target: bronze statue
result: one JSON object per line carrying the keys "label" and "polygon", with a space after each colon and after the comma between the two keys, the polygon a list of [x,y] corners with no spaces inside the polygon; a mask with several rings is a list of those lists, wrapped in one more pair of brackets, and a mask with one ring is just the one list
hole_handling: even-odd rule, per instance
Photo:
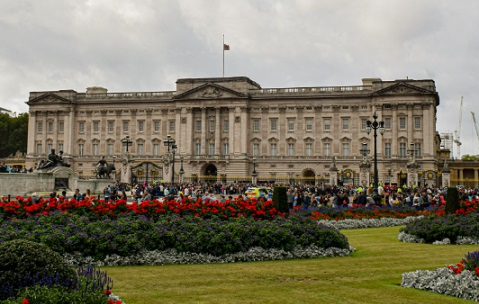
{"label": "bronze statue", "polygon": [[103,155],[102,158],[98,161],[96,165],[98,166],[96,169],[96,177],[99,178],[110,178],[110,174],[114,171],[116,170],[113,164],[108,164]]}
{"label": "bronze statue", "polygon": [[48,155],[46,160],[41,160],[37,168],[37,170],[48,169],[53,168],[59,166],[70,167],[70,164],[65,163],[63,159],[63,151],[60,151],[60,155],[56,155],[55,153],[55,149],[51,149],[51,153]]}

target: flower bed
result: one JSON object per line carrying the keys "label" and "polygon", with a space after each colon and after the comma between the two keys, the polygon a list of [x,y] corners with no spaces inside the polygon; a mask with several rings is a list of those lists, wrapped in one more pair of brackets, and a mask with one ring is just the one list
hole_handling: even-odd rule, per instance
{"label": "flower bed", "polygon": [[154,200],[137,203],[128,204],[125,200],[118,200],[111,202],[99,199],[84,199],[80,201],[73,199],[63,200],[57,201],[57,199],[41,199],[37,202],[33,202],[31,197],[25,198],[18,196],[15,200],[9,201],[4,197],[0,202],[0,218],[26,218],[32,215],[47,215],[55,211],[59,211],[66,213],[87,215],[91,217],[106,215],[113,217],[127,213],[131,213],[143,215],[156,219],[164,215],[170,215],[175,214],[181,216],[191,215],[204,218],[215,217],[226,219],[233,217],[252,217],[256,219],[271,219],[283,215],[274,208],[271,200],[266,201],[253,199],[243,200],[228,200],[225,202],[207,200],[203,202],[199,199],[195,201],[189,198],[184,198],[180,201],[173,200],[167,201]]}
{"label": "flower bed", "polygon": [[453,296],[475,301],[479,301],[479,267],[479,252],[477,251],[472,253],[468,253],[465,258],[460,261],[460,263],[454,266],[450,265],[450,266],[431,271],[419,271],[404,273],[402,279],[401,286],[425,290]]}

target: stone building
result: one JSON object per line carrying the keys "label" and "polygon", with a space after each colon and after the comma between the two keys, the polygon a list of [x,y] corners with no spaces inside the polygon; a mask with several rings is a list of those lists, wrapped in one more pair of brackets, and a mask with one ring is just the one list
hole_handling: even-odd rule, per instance
{"label": "stone building", "polygon": [[[176,180],[251,181],[252,171],[257,172],[258,181],[321,183],[360,184],[360,165],[364,158],[372,164],[374,147],[374,134],[366,132],[367,122],[377,113],[378,119],[384,122],[384,134],[377,134],[378,177],[382,183],[407,183],[408,162],[417,162],[419,171],[428,177],[418,183],[437,184],[437,164],[438,136],[436,130],[436,109],[440,102],[434,80],[416,80],[408,79],[389,81],[374,78],[362,79],[362,85],[345,86],[277,88],[263,88],[256,82],[246,77],[227,77],[223,78],[199,78],[177,79],[175,91],[112,93],[101,87],[89,87],[84,93],[68,90],[30,93],[28,104],[30,116],[28,138],[27,167],[34,165],[47,156],[52,148],[64,152],[63,157],[72,164],[72,169],[83,176],[89,176],[102,155],[118,169],[127,149],[130,156],[134,181],[170,180],[172,170]],[[172,156],[172,145],[167,145],[168,134],[178,148]],[[368,173],[368,179],[372,178],[373,167],[363,166]],[[364,148],[370,151],[366,157],[362,156]]]}

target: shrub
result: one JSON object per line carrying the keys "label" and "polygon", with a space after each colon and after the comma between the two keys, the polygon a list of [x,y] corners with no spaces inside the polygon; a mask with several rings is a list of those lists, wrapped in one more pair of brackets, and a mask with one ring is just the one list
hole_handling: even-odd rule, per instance
{"label": "shrub", "polygon": [[75,284],[77,277],[74,269],[67,265],[61,256],[45,245],[24,240],[14,240],[0,243],[0,299],[4,299],[16,295],[19,290],[25,287],[37,285],[56,285],[70,287]]}
{"label": "shrub", "polygon": [[275,209],[282,213],[286,213],[286,215],[289,211],[289,206],[287,202],[287,192],[286,187],[278,186],[274,188],[273,194],[272,201],[273,199]]}
{"label": "shrub", "polygon": [[459,201],[458,190],[456,187],[451,187],[447,189],[447,196],[446,201],[445,212],[448,214],[454,214],[460,207]]}

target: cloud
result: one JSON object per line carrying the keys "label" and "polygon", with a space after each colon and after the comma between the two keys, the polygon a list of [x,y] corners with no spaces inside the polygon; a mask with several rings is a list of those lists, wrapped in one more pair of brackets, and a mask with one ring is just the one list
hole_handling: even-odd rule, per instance
{"label": "cloud", "polygon": [[106,87],[112,92],[174,90],[176,79],[186,77],[207,77],[222,76],[222,39],[231,46],[231,50],[225,53],[225,76],[248,76],[264,87],[360,85],[363,77],[379,77],[386,80],[407,78],[435,80],[442,101],[437,113],[437,129],[441,132],[454,131],[458,124],[460,96],[464,96],[463,116],[461,138],[471,144],[462,146],[464,153],[479,154],[479,143],[473,127],[471,112],[476,101],[475,87],[479,72],[477,29],[479,25],[479,2],[472,0],[459,1],[367,0],[361,1],[267,0],[263,1],[245,0],[160,0],[97,0],[67,1],[1,0],[0,34],[4,42],[0,47],[0,106],[19,112],[27,111],[26,102],[30,91],[72,89],[83,92],[87,86],[98,85]]}

